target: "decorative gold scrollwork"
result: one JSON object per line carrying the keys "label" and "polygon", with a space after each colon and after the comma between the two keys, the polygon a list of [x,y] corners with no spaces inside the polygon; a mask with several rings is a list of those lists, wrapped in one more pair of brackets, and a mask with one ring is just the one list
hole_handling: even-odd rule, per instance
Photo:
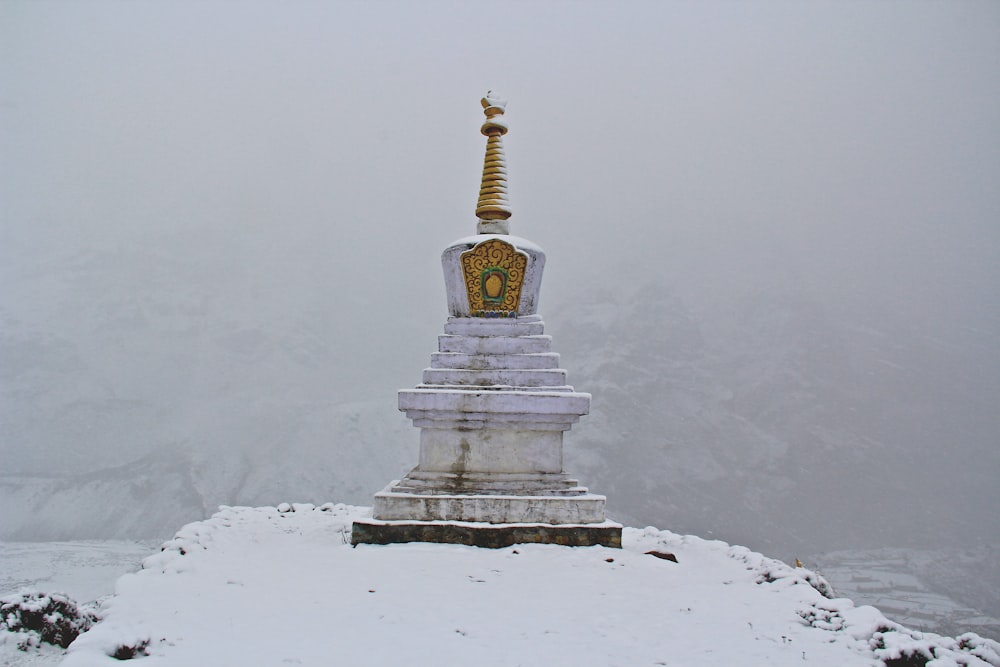
{"label": "decorative gold scrollwork", "polygon": [[516,317],[524,277],[528,260],[528,256],[509,243],[497,238],[492,238],[480,243],[460,256],[471,314],[476,317]]}

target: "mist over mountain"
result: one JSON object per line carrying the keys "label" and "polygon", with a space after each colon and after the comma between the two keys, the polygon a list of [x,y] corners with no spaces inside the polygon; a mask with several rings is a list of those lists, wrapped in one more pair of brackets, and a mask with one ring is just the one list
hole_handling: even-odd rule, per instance
{"label": "mist over mountain", "polygon": [[[737,296],[723,311],[700,317],[668,288],[648,281],[629,294],[607,295],[597,304],[562,308],[551,320],[577,384],[595,393],[592,423],[581,423],[569,454],[574,468],[611,497],[612,507],[633,523],[675,523],[785,554],[860,548],[875,543],[915,548],[996,541],[1000,520],[984,510],[999,500],[994,472],[999,462],[993,440],[1000,426],[987,397],[962,387],[961,369],[996,357],[990,344],[960,345],[908,331],[884,332],[873,321],[844,321],[798,287]],[[937,384],[921,384],[936,369]]]}
{"label": "mist over mountain", "polygon": [[[578,290],[549,300],[547,325],[575,387],[595,395],[593,411],[568,436],[567,465],[595,490],[608,494],[614,515],[633,524],[677,525],[779,553],[805,553],[886,546],[941,547],[958,540],[988,544],[1000,533],[995,513],[998,416],[992,409],[996,376],[970,370],[995,361],[996,349],[959,324],[960,341],[906,329],[886,330],[886,319],[847,319],[795,283],[737,290],[721,302],[640,269],[619,271],[623,283],[612,288],[579,283]],[[416,384],[444,318],[436,314],[419,337],[397,337],[392,329],[364,328],[364,303],[342,322],[313,284],[330,284],[300,268],[249,309],[239,283],[199,276],[195,258],[169,263],[185,253],[159,241],[156,252],[144,248],[46,266],[8,283],[27,291],[48,282],[59,310],[36,309],[35,322],[7,314],[5,425],[11,447],[2,479],[11,508],[4,519],[5,538],[155,537],[225,504],[277,503],[292,497],[341,497],[358,503],[415,463],[416,432],[396,409],[394,387]],[[260,246],[248,266],[274,265],[276,248]],[[138,281],[114,281],[116,273],[135,271],[133,262],[146,267]],[[201,260],[208,267],[223,252],[217,247]],[[978,390],[962,385],[979,378]]]}

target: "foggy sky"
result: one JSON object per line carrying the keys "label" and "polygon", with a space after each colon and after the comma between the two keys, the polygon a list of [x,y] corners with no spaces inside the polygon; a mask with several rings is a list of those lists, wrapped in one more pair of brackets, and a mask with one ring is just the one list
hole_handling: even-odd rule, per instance
{"label": "foggy sky", "polygon": [[[1000,395],[1000,29],[1000,5],[994,2],[514,3],[6,2],[0,8],[0,321],[45,338],[77,339],[78,312],[99,307],[103,291],[133,290],[139,309],[146,289],[170,290],[171,276],[149,275],[144,256],[163,256],[203,287],[197,294],[176,294],[179,316],[188,300],[234,321],[294,319],[302,311],[324,311],[321,341],[339,351],[337,376],[312,378],[307,387],[287,387],[281,373],[256,379],[270,391],[315,391],[334,401],[385,396],[391,412],[394,389],[415,384],[446,313],[438,256],[451,240],[472,233],[484,144],[478,100],[490,88],[508,99],[512,232],[538,242],[549,254],[540,312],[598,285],[615,290],[650,277],[671,288],[708,321],[739,296],[800,286],[837,316],[890,332],[904,330],[983,351],[946,378],[986,403]],[[56,451],[51,444],[9,437],[0,446],[5,472],[37,471],[46,465],[110,463],[155,446],[155,441],[122,443],[106,451]],[[136,347],[133,366],[108,369],[117,399],[175,394],[168,366],[135,341],[119,341]],[[46,278],[89,256],[104,275],[76,294],[63,283]],[[574,350],[561,350],[572,375]],[[938,378],[923,375],[929,393]]]}

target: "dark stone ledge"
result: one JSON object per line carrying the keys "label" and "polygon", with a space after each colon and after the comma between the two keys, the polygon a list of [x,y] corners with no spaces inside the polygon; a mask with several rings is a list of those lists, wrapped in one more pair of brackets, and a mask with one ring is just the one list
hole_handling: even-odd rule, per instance
{"label": "dark stone ledge", "polygon": [[501,548],[522,543],[556,544],[566,546],[602,546],[621,549],[622,526],[614,524],[588,525],[584,524],[564,525],[534,524],[477,524],[453,522],[445,523],[415,522],[382,522],[374,520],[360,520],[353,523],[351,544],[386,544],[420,542],[458,544],[488,548]]}

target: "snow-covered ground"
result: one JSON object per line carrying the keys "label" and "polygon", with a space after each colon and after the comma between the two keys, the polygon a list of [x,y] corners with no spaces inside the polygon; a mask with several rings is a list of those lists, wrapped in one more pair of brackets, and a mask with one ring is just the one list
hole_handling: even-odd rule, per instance
{"label": "snow-covered ground", "polygon": [[[498,550],[431,544],[350,547],[350,523],[368,509],[341,505],[298,505],[291,508],[224,508],[209,520],[187,525],[159,552],[145,559],[141,571],[123,576],[101,611],[105,619],[71,645],[62,664],[67,667],[118,664],[112,654],[146,653],[160,665],[381,665],[404,661],[410,665],[798,665],[872,666],[912,653],[936,658],[933,667],[1000,665],[1000,644],[971,634],[955,639],[911,631],[888,620],[874,607],[856,607],[850,600],[824,598],[825,582],[808,570],[791,567],[743,548],[654,529],[625,529],[623,550],[522,544]],[[2,655],[21,664],[53,664],[63,656],[55,649],[40,653]],[[646,554],[650,551],[674,554],[677,562]]]}

